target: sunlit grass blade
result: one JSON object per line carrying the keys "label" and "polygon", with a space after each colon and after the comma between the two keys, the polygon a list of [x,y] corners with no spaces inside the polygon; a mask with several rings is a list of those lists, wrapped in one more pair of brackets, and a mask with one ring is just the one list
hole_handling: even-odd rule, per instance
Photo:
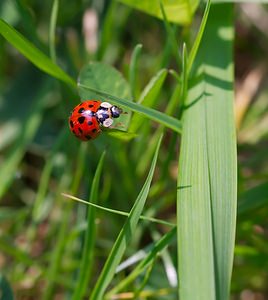
{"label": "sunlit grass blade", "polygon": [[232,17],[233,13],[232,5],[212,5],[208,21],[200,46],[194,62],[193,76],[189,83],[189,90],[183,117],[183,129],[179,168],[177,202],[178,250],[178,262],[180,286],[179,293],[181,299],[197,299],[211,300],[209,299],[225,300],[229,298],[229,292],[233,258],[235,234],[237,174],[236,141],[233,108],[233,74],[232,51],[234,34]]}
{"label": "sunlit grass blade", "polygon": [[91,300],[102,300],[103,296],[115,273],[116,268],[119,264],[126,249],[133,236],[139,219],[145,204],[150,188],[150,186],[153,176],[159,150],[162,138],[160,138],[155,153],[149,173],[147,178],[130,212],[129,216],[119,234],[108,257],[100,275],[90,297]]}
{"label": "sunlit grass blade", "polygon": [[74,80],[65,73],[60,67],[53,63],[51,59],[44,54],[22,35],[11,26],[4,21],[5,20],[0,19],[0,34],[11,44],[23,55],[37,67],[41,70],[50,75],[70,85],[74,88],[76,88],[76,84]]}
{"label": "sunlit grass blade", "polygon": [[[79,300],[83,298],[87,289],[87,287],[92,269],[93,258],[94,254],[94,246],[96,233],[95,224],[95,207],[88,207],[87,220],[87,229],[85,235],[85,242],[84,242],[82,255],[79,267],[79,273],[77,281],[76,287],[72,296],[72,300]],[[105,152],[103,152],[98,164],[92,183],[90,192],[89,201],[93,203],[96,203],[98,199],[98,195],[99,183],[104,161],[105,156]]]}
{"label": "sunlit grass blade", "polygon": [[106,99],[110,99],[113,103],[123,108],[128,109],[141,114],[148,118],[157,122],[179,133],[181,132],[181,122],[178,120],[161,112],[148,107],[143,106],[133,102],[128,101],[101,91],[87,86],[82,84],[78,84],[79,88],[89,90],[106,98]]}
{"label": "sunlit grass blade", "polygon": [[208,0],[206,6],[204,13],[199,29],[198,33],[195,39],[194,43],[190,52],[188,62],[187,69],[187,73],[190,73],[196,56],[203,36],[207,21],[210,9],[211,4],[211,0]]}

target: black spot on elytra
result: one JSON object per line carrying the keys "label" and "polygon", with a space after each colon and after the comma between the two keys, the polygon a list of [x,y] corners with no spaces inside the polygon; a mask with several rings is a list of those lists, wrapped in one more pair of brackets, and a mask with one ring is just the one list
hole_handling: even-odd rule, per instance
{"label": "black spot on elytra", "polygon": [[70,121],[69,124],[70,122],[70,127],[73,128],[74,126],[73,121],[71,119]]}
{"label": "black spot on elytra", "polygon": [[83,130],[79,127],[78,129],[81,134],[83,133]]}
{"label": "black spot on elytra", "polygon": [[95,106],[93,104],[89,104],[88,107],[91,108]]}
{"label": "black spot on elytra", "polygon": [[92,129],[92,132],[95,133],[97,131],[94,127],[94,129]]}
{"label": "black spot on elytra", "polygon": [[92,138],[91,136],[87,135],[86,134],[86,139],[89,140]]}
{"label": "black spot on elytra", "polygon": [[93,123],[92,121],[88,121],[87,123],[89,126],[94,124]]}
{"label": "black spot on elytra", "polygon": [[78,112],[79,113],[81,113],[85,111],[85,109],[83,107],[79,109]]}
{"label": "black spot on elytra", "polygon": [[80,124],[84,124],[83,123],[85,119],[85,118],[86,117],[82,116],[78,118],[78,121]]}

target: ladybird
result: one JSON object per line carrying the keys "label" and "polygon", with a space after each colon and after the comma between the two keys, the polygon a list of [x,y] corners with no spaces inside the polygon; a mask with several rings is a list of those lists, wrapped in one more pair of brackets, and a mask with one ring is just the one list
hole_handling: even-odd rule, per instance
{"label": "ladybird", "polygon": [[98,100],[86,100],[75,107],[72,112],[69,118],[69,125],[70,129],[74,134],[78,138],[84,141],[94,139],[101,133],[102,127],[109,128],[113,123],[113,118],[118,118],[122,112],[120,108],[111,104],[107,102],[102,102]]}

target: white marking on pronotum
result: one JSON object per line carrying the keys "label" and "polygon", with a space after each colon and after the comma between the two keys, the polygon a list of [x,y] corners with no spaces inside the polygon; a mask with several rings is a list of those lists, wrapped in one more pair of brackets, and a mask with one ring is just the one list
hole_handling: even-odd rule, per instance
{"label": "white marking on pronotum", "polygon": [[113,105],[107,102],[102,102],[101,105],[101,107],[106,108],[111,108],[112,106]]}

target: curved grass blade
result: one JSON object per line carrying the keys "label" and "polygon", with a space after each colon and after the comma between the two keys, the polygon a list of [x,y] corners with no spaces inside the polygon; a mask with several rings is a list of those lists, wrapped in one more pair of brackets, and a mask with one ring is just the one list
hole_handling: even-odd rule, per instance
{"label": "curved grass blade", "polygon": [[[107,212],[117,214],[123,216],[129,217],[129,213],[124,211],[116,210],[102,206],[96,204],[88,201],[83,200],[74,196],[65,193],[61,193],[63,196],[68,198],[79,202],[84,204],[89,205],[95,208],[100,209]],[[140,219],[160,224],[174,227],[175,225],[175,224],[162,220],[154,218],[141,215],[140,218]]]}
{"label": "curved grass blade", "polygon": [[236,156],[236,143],[233,107],[233,62],[232,58],[233,36],[233,6],[228,4],[212,5],[206,28],[195,61],[193,72],[194,76],[189,83],[189,90],[183,117],[183,126],[182,141],[179,167],[177,202],[178,250],[178,263],[180,283],[180,299],[225,300],[229,298],[229,291],[234,249],[236,213],[236,188],[237,183]]}
{"label": "curved grass blade", "polygon": [[[73,294],[71,299],[76,300],[84,299],[83,298],[87,289],[87,287],[92,269],[93,253],[94,249],[95,237],[95,208],[89,206],[87,216],[87,229],[85,235],[85,242],[83,248],[83,252],[79,268],[79,275],[77,281],[76,287]],[[95,203],[97,202],[98,196],[99,183],[104,161],[105,152],[103,152],[100,159],[92,182],[89,200],[90,202]]]}
{"label": "curved grass blade", "polygon": [[65,73],[60,67],[53,63],[49,57],[48,57],[36,47],[22,35],[11,26],[4,21],[5,20],[0,19],[0,34],[11,44],[23,55],[37,67],[41,70],[50,75],[68,84],[74,88],[76,88],[76,84],[74,80]]}
{"label": "curved grass blade", "polygon": [[[153,77],[144,89],[142,93],[138,102],[140,105],[142,102],[143,106],[149,107],[152,107],[161,89],[166,78],[168,72],[166,69],[162,69]],[[131,132],[135,132],[139,129],[143,122],[144,118],[139,114],[134,114],[132,117],[130,126],[129,127],[129,131]]]}
{"label": "curved grass blade", "polygon": [[81,84],[78,83],[79,88],[89,90],[107,99],[109,99],[115,104],[123,108],[128,109],[141,114],[148,118],[157,122],[179,133],[181,132],[181,122],[178,120],[159,111],[138,104],[133,102],[127,101],[118,97],[111,95],[107,93],[85,85]]}
{"label": "curved grass blade", "polygon": [[159,150],[162,138],[160,138],[155,153],[150,170],[144,185],[141,190],[130,212],[129,216],[119,234],[115,242],[107,260],[104,266],[96,284],[92,292],[90,299],[93,300],[102,300],[104,293],[111,281],[115,273],[116,268],[119,264],[126,249],[133,235],[147,198],[150,188],[150,186],[153,176]]}

